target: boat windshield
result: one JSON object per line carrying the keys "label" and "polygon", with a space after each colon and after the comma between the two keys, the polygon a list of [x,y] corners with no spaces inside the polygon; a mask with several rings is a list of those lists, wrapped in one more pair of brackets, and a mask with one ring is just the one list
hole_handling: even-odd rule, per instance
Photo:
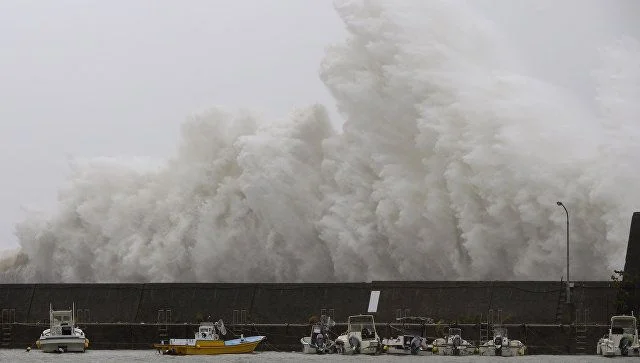
{"label": "boat windshield", "polygon": [[349,332],[361,332],[365,328],[372,332],[375,331],[375,326],[374,322],[373,317],[369,316],[354,316],[349,318]]}
{"label": "boat windshield", "polygon": [[53,319],[52,323],[55,325],[67,325],[69,324],[71,320],[71,316],[67,314],[56,314],[54,313],[52,317]]}
{"label": "boat windshield", "polygon": [[627,318],[616,318],[612,319],[612,334],[635,334],[636,326],[635,320],[632,316]]}
{"label": "boat windshield", "polygon": [[503,328],[495,328],[494,331],[494,336],[498,336],[507,337],[507,329]]}

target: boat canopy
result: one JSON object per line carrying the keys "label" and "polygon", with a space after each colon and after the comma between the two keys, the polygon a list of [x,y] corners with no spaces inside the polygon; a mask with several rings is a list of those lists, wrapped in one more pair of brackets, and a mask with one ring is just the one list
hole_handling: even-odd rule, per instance
{"label": "boat canopy", "polygon": [[613,334],[635,334],[636,328],[636,321],[635,317],[631,316],[616,316],[612,317],[611,328]]}
{"label": "boat canopy", "polygon": [[349,332],[362,332],[365,328],[371,331],[375,331],[375,326],[374,319],[372,315],[359,315],[355,316],[349,316],[348,327]]}

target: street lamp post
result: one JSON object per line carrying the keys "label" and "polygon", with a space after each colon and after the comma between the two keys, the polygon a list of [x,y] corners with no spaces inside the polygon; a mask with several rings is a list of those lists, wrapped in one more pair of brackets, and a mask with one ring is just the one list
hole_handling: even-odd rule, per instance
{"label": "street lamp post", "polygon": [[565,301],[569,304],[571,300],[570,297],[570,280],[569,257],[569,214],[567,209],[563,203],[559,201],[557,201],[557,205],[562,207],[565,211],[566,215],[566,242],[567,246],[566,251],[567,255],[566,260],[566,271],[567,275],[566,288],[567,300]]}

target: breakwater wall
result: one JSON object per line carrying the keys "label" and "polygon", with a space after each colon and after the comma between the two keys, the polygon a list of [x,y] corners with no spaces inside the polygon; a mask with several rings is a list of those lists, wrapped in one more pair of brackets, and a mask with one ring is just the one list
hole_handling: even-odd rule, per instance
{"label": "breakwater wall", "polygon": [[[479,322],[492,309],[497,318],[499,311],[503,323],[523,323],[556,324],[562,322],[560,315],[564,304],[564,285],[560,282],[545,281],[511,282],[500,281],[428,282],[398,282],[386,281],[366,283],[302,283],[298,284],[256,283],[236,284],[232,283],[110,284],[0,284],[0,309],[12,311],[12,322],[31,323],[47,321],[50,303],[57,309],[70,308],[75,301],[78,322],[95,323],[195,323],[209,316],[231,323],[307,323],[311,316],[328,313],[338,322],[345,322],[348,316],[366,312],[371,291],[380,290],[380,298],[376,318],[382,322],[391,322],[402,316],[423,316],[450,322]],[[586,310],[588,322],[606,324],[616,309],[617,288],[609,281],[576,281],[572,290],[572,299],[578,312]]]}
{"label": "breakwater wall", "polygon": [[[532,353],[541,352],[549,354],[572,353],[578,346],[595,347],[595,341],[605,333],[611,315],[615,313],[618,289],[610,282],[594,281],[577,281],[572,289],[572,306],[565,304],[563,283],[550,281],[463,281],[453,282],[429,281],[423,282],[375,281],[370,283],[312,283],[290,284],[263,283],[229,284],[225,283],[141,284],[0,284],[1,325],[3,333],[2,346],[23,348],[33,342],[47,324],[49,303],[58,309],[70,308],[75,301],[77,322],[86,330],[94,348],[149,348],[152,343],[170,337],[191,337],[199,322],[208,317],[222,320],[236,332],[257,332],[270,337],[262,349],[298,350],[300,337],[308,334],[310,317],[329,314],[339,323],[345,323],[348,316],[366,312],[371,291],[381,291],[376,318],[383,336],[397,328],[395,318],[406,316],[426,316],[441,324],[427,325],[423,333],[434,336],[444,324],[457,323],[469,332],[471,341],[479,338],[479,323],[489,320],[510,325],[510,336],[528,342]],[[575,320],[585,332],[580,339],[575,338],[576,326],[566,324]]]}

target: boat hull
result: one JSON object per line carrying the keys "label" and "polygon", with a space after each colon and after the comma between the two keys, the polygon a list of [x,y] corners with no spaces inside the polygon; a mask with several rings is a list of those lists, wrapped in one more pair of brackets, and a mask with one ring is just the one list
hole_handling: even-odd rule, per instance
{"label": "boat hull", "polygon": [[330,341],[323,348],[319,348],[316,346],[311,344],[311,337],[307,336],[300,339],[302,346],[302,354],[327,354],[335,352],[334,342]]}
{"label": "boat hull", "polygon": [[619,345],[616,345],[614,340],[604,339],[600,339],[596,348],[597,352],[597,355],[601,355],[607,357],[621,356],[640,357],[640,346],[635,345],[628,348],[626,352],[624,352],[620,349]]}
{"label": "boat hull", "polygon": [[426,350],[418,350],[417,352],[413,353],[412,353],[410,349],[400,348],[402,347],[387,346],[386,351],[387,354],[394,355],[415,355],[422,356],[433,355],[432,351]]}
{"label": "boat hull", "polygon": [[497,353],[494,346],[480,346],[478,350],[479,350],[479,355],[484,356],[496,356],[496,355],[504,357],[521,356],[525,355],[524,348],[518,347],[504,347]]}
{"label": "boat hull", "polygon": [[88,346],[88,340],[85,338],[73,336],[52,336],[39,339],[36,343],[36,346],[44,352],[50,353],[71,352],[84,352]]}
{"label": "boat hull", "polygon": [[[346,354],[358,354],[375,355],[381,353],[382,349],[382,346],[377,339],[369,339],[361,340],[359,336],[353,335],[341,335],[336,340],[336,346],[339,353]],[[350,338],[356,337],[357,342],[357,346],[353,346],[350,342]]]}
{"label": "boat hull", "polygon": [[186,344],[154,344],[154,347],[165,354],[176,355],[208,355],[231,354],[241,354],[252,353],[263,339],[264,341],[264,336],[256,336],[226,341],[219,340],[213,341],[197,340],[194,345]]}
{"label": "boat hull", "polygon": [[401,335],[396,338],[382,339],[383,350],[388,354],[393,355],[432,355],[432,346],[426,343],[426,339],[412,335]]}
{"label": "boat hull", "polygon": [[454,346],[450,345],[438,346],[434,345],[432,353],[434,355],[457,356],[465,356],[474,354],[474,347],[470,346]]}
{"label": "boat hull", "polygon": [[302,349],[302,353],[305,354],[318,354],[318,350],[314,347],[313,348],[307,340],[311,341],[310,340],[310,337],[303,337],[305,338],[301,338]]}

